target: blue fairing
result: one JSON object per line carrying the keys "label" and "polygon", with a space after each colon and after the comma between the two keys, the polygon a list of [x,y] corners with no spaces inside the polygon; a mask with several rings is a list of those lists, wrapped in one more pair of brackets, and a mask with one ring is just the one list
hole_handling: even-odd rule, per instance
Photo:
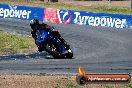
{"label": "blue fairing", "polygon": [[38,29],[36,33],[37,37],[36,41],[39,45],[41,42],[44,42],[46,37],[48,33],[44,31],[41,31],[41,33]]}
{"label": "blue fairing", "polygon": [[58,39],[57,38],[57,37],[53,35],[53,34],[49,32],[49,33],[43,30],[37,30],[36,33],[37,37],[36,42],[37,45],[39,45],[44,42],[45,42],[46,37],[48,40],[54,40],[52,41],[56,42],[57,46],[59,46],[59,52],[62,53],[65,51],[65,48],[63,43],[61,43],[63,42]]}

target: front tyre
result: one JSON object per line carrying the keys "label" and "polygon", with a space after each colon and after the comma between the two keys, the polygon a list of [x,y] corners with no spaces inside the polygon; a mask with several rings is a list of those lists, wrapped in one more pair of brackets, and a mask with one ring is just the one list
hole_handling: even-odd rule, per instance
{"label": "front tyre", "polygon": [[69,49],[65,52],[66,53],[62,55],[66,58],[73,58],[73,53],[71,49]]}

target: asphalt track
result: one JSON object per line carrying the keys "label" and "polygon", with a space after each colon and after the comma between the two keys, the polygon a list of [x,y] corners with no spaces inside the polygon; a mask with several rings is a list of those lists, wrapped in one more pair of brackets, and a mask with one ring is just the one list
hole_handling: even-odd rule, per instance
{"label": "asphalt track", "polygon": [[[40,53],[36,51],[36,52],[25,54],[0,55],[0,73],[4,73],[9,74],[13,73],[20,74],[30,73],[35,74],[43,73],[62,74],[69,74],[67,73],[73,74],[77,72],[77,67],[81,66],[89,73],[132,73],[132,30],[128,29],[120,29],[101,27],[82,26],[80,25],[71,25],[59,24],[47,23],[50,25],[54,26],[60,33],[65,40],[70,44],[72,49],[74,53],[74,58],[72,59],[54,59],[47,54],[46,52]],[[29,36],[30,32],[29,21],[14,20],[8,19],[0,19],[0,30],[2,31],[6,31],[14,33],[21,36]]]}

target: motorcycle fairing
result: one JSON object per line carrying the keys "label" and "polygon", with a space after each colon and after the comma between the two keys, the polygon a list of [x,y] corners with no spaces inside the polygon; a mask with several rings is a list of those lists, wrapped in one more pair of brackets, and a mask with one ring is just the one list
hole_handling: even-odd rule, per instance
{"label": "motorcycle fairing", "polygon": [[48,33],[43,30],[41,31],[37,30],[36,33],[37,37],[36,42],[39,44],[45,41],[45,39],[48,34]]}
{"label": "motorcycle fairing", "polygon": [[63,41],[61,41],[56,37],[58,36],[56,36],[52,33],[49,32],[49,34],[47,31],[41,30],[37,30],[36,33],[37,37],[36,41],[37,45],[41,45],[39,44],[44,43],[46,38],[53,41],[57,44],[59,52],[62,54],[63,53],[67,50],[66,49],[65,47],[67,46],[63,46],[65,45],[61,42]]}

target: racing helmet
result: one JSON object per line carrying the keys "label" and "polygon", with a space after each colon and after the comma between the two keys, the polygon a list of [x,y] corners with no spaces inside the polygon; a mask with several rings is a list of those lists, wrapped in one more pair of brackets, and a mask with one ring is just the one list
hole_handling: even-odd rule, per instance
{"label": "racing helmet", "polygon": [[39,25],[39,21],[36,19],[34,19],[30,21],[30,25],[33,31],[34,29],[35,31],[35,27]]}
{"label": "racing helmet", "polygon": [[38,25],[39,23],[38,19],[34,19],[30,21],[30,25]]}

